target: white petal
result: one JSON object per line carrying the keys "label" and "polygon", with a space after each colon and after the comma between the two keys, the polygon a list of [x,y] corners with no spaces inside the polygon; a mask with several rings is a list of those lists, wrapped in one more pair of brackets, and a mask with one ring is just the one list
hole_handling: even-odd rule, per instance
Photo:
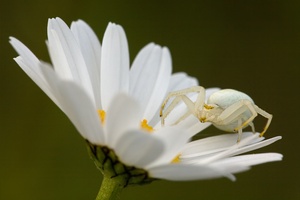
{"label": "white petal", "polygon": [[135,130],[133,131],[129,131],[123,134],[118,141],[115,146],[115,151],[122,163],[124,163],[130,166],[134,166],[136,167],[143,168],[153,161],[158,157],[159,157],[164,150],[164,143],[156,137],[150,134],[143,131]]}
{"label": "white petal", "polygon": [[[197,156],[206,155],[222,151],[229,148],[237,143],[237,139],[238,135],[236,134],[221,134],[223,135],[214,136],[194,141],[187,144],[182,151],[182,157],[186,157],[185,158]],[[252,133],[248,132],[246,132],[242,134],[242,139],[244,138],[252,135]]]}
{"label": "white petal", "polygon": [[125,94],[120,94],[116,96],[112,100],[107,111],[106,124],[106,144],[113,148],[117,145],[116,144],[120,139],[124,133],[130,130],[138,129],[140,128],[141,112],[140,106],[138,105],[136,101],[135,101],[127,95]]}
{"label": "white petal", "polygon": [[[25,46],[22,42],[17,39],[13,37],[9,37],[10,41],[9,41],[10,43],[16,51],[22,58],[24,62],[24,64],[30,67],[39,72],[39,64],[40,62],[38,58]],[[39,74],[40,76],[40,73]]]}
{"label": "white petal", "polygon": [[48,36],[48,41],[45,43],[47,44],[51,60],[55,68],[56,74],[57,72],[60,76],[62,78],[66,80],[72,80],[74,79],[72,71],[68,63],[68,61],[66,55],[64,55],[64,51],[60,41],[59,40],[58,34],[56,33],[50,25],[52,24],[50,19],[49,18],[48,25],[48,32],[47,30]]}
{"label": "white petal", "polygon": [[120,92],[127,93],[129,88],[129,57],[128,46],[126,36],[124,31],[122,27],[113,23],[109,23],[104,35],[102,47],[101,72],[100,76],[101,78],[101,94],[102,106],[104,110],[107,110],[108,106],[112,100],[115,95]]}
{"label": "white petal", "polygon": [[94,96],[91,81],[89,75],[82,53],[81,53],[79,45],[76,40],[73,34],[66,24],[59,18],[54,19],[49,19],[48,26],[48,34],[49,44],[48,42],[49,51],[55,70],[61,78],[68,80],[72,80],[77,82],[84,87],[86,91],[91,97],[94,102]]}
{"label": "white petal", "polygon": [[165,147],[165,152],[162,152],[161,156],[155,160],[155,162],[148,166],[147,167],[147,168],[168,163],[171,163],[173,159],[181,153],[182,148],[186,145],[190,138],[185,132],[185,129],[182,128],[178,126],[176,127],[166,127],[155,132],[153,134],[160,139],[164,143]]}
{"label": "white petal", "polygon": [[181,127],[185,127],[186,131],[186,133],[190,138],[197,134],[198,133],[205,129],[211,125],[211,123],[200,123],[200,122],[195,116],[191,115],[179,124]]}
{"label": "white petal", "polygon": [[276,153],[262,153],[260,154],[256,154],[237,156],[228,158],[215,162],[214,165],[218,165],[231,164],[237,164],[241,165],[250,166],[256,165],[269,162],[278,161],[282,160],[283,155]]}
{"label": "white petal", "polygon": [[99,41],[97,37],[93,31],[89,26],[88,24],[81,20],[72,23],[71,26],[71,30],[74,34],[75,38],[79,45],[86,64],[86,65],[92,84],[95,97],[95,101],[98,109],[103,109],[101,108],[100,89],[100,75],[101,53],[101,46]]}
{"label": "white petal", "polygon": [[158,109],[162,101],[165,96],[168,86],[170,77],[171,69],[171,57],[168,50],[152,43],[150,43],[141,50],[135,59],[133,63],[132,67],[130,71],[130,94],[136,99],[140,102],[142,108],[144,108],[143,118],[150,121]]}
{"label": "white petal", "polygon": [[[227,171],[206,165],[199,165],[177,164],[170,164],[168,165],[163,165],[159,166],[149,169],[149,173],[150,177],[158,178],[163,179],[175,181],[201,180],[202,179],[211,179],[221,177],[226,177],[232,180],[235,180],[234,176],[230,173],[230,170]],[[244,169],[245,170],[248,168],[244,166],[239,166],[239,167]]]}
{"label": "white petal", "polygon": [[41,69],[42,69],[44,74],[52,88],[63,110],[68,117],[72,122],[82,136],[90,142],[94,144],[100,145],[104,145],[104,136],[103,131],[100,124],[100,120],[95,106],[90,98],[83,88],[76,83],[68,81],[62,80],[58,77],[52,69],[48,67],[43,65]]}
{"label": "white petal", "polygon": [[187,74],[182,72],[177,72],[179,73],[174,73],[171,77],[170,84],[168,90],[168,92],[175,91],[187,88],[198,85],[198,80],[196,78],[188,76]]}
{"label": "white petal", "polygon": [[130,70],[130,81],[129,94],[135,98],[138,101],[142,108],[146,108],[150,98],[156,79],[160,69],[160,64],[161,54],[162,50],[160,46],[153,44],[155,43],[150,43],[140,50],[133,62],[132,66]]}
{"label": "white petal", "polygon": [[[218,164],[214,163],[211,163],[209,166],[213,168],[217,169],[221,171],[226,172],[229,174],[239,173],[242,172],[246,171],[250,169],[250,167],[246,165],[231,163],[222,163]],[[233,181],[235,181],[235,177],[229,178],[230,177],[227,177]]]}
{"label": "white petal", "polygon": [[219,153],[217,153],[206,158],[201,159],[200,158],[198,162],[205,163],[211,163],[221,159],[229,157],[243,153],[251,151],[256,149],[261,148],[270,144],[282,138],[280,137],[275,137],[261,142],[257,142],[257,141],[262,138],[259,137],[259,133],[257,133],[242,139],[239,143],[237,143],[226,150]]}
{"label": "white petal", "polygon": [[240,154],[251,151],[262,148],[263,147],[267,146],[283,138],[280,136],[276,136],[278,137],[274,137],[260,142],[252,142],[249,144],[234,151],[230,154],[228,155],[232,156]]}
{"label": "white petal", "polygon": [[144,115],[144,118],[149,120],[150,121],[160,107],[163,100],[166,94],[169,83],[170,75],[171,77],[172,65],[171,56],[169,50],[165,47],[163,47],[162,52],[162,56],[160,65],[162,69],[162,71],[157,75],[159,76],[155,84],[155,87],[151,96]]}
{"label": "white petal", "polygon": [[12,37],[10,37],[10,42],[11,44],[18,53],[20,56],[16,58],[15,59],[15,60],[25,73],[41,88],[58,107],[60,107],[59,103],[53,94],[51,87],[49,85],[45,79],[43,74],[40,68],[40,62],[32,52],[22,43],[18,40]]}

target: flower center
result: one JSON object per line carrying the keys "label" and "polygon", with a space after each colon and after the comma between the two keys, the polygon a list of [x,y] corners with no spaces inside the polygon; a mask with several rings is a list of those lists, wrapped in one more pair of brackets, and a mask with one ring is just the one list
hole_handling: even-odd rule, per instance
{"label": "flower center", "polygon": [[[141,129],[146,131],[150,133],[154,131],[153,127],[149,125],[148,126],[148,121],[145,119],[143,119],[140,123],[140,125]],[[106,112],[103,110],[97,110],[100,120],[102,124],[103,125],[104,125],[106,117]]]}
{"label": "flower center", "polygon": [[146,119],[143,119],[140,124],[141,128],[146,131],[151,133],[152,132],[154,131],[153,127],[152,127],[149,125],[148,124]]}
{"label": "flower center", "polygon": [[98,110],[98,114],[102,124],[106,123],[105,122],[106,112],[103,110]]}
{"label": "flower center", "polygon": [[179,163],[180,163],[180,158],[181,154],[179,154],[170,162],[172,163],[176,163],[174,164]]}

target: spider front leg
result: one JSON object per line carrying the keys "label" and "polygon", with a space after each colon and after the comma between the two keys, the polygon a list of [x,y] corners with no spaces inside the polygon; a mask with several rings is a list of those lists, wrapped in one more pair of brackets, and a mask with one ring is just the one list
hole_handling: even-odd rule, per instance
{"label": "spider front leg", "polygon": [[193,114],[195,115],[195,106],[193,102],[186,96],[185,95],[181,95],[176,97],[175,98],[171,103],[166,109],[165,111],[161,116],[161,124],[164,125],[165,121],[165,119],[170,113],[181,101],[185,103],[188,108],[188,111],[176,121],[173,125],[177,124],[178,123],[186,118],[190,115]]}
{"label": "spider front leg", "polygon": [[[189,88],[177,91],[171,92],[169,93],[162,104],[160,111],[161,122],[163,126],[164,124],[165,119],[170,113],[181,101],[185,103],[188,109],[188,111],[173,124],[176,124],[183,120],[191,114],[195,115],[197,118],[197,112],[198,108],[202,106],[203,108],[205,97],[205,90],[203,87],[199,86],[194,86]],[[190,93],[195,93],[193,92],[197,92],[199,93],[197,99],[195,103],[190,100],[186,95]],[[163,111],[167,103],[172,97],[175,97],[173,101],[171,103],[167,108],[163,114]]]}

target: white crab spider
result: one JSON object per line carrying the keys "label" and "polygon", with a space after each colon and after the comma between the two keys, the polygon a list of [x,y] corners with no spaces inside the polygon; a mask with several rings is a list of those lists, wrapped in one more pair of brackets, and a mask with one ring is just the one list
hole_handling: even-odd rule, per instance
{"label": "white crab spider", "polygon": [[[238,140],[239,142],[242,133],[242,129],[249,125],[252,129],[253,133],[255,133],[255,130],[253,122],[254,118],[259,114],[268,119],[263,131],[260,133],[260,137],[262,137],[268,128],[270,124],[272,119],[272,115],[263,110],[254,104],[253,100],[246,94],[242,92],[236,90],[230,89],[225,89],[218,91],[214,93],[208,98],[207,103],[205,103],[205,89],[200,86],[195,86],[189,88],[177,91],[170,92],[164,101],[161,107],[160,114],[162,126],[164,123],[165,119],[180,101],[182,101],[187,105],[188,110],[183,116],[178,119],[175,123],[176,124],[183,120],[187,117],[192,114],[199,119],[200,122],[210,122],[216,127],[221,130],[229,132],[238,132]],[[186,95],[195,92],[199,93],[195,102],[191,101]],[[174,99],[166,109],[164,113],[163,111],[167,103],[172,97],[176,97]]]}

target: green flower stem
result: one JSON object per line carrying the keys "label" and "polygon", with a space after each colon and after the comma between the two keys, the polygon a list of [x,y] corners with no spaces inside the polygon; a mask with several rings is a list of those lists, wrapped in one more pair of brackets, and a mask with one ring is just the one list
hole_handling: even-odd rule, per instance
{"label": "green flower stem", "polygon": [[106,176],[104,176],[103,179],[100,189],[100,190],[96,198],[96,200],[116,200],[120,199],[120,194],[124,186],[118,179],[119,178],[113,178]]}

